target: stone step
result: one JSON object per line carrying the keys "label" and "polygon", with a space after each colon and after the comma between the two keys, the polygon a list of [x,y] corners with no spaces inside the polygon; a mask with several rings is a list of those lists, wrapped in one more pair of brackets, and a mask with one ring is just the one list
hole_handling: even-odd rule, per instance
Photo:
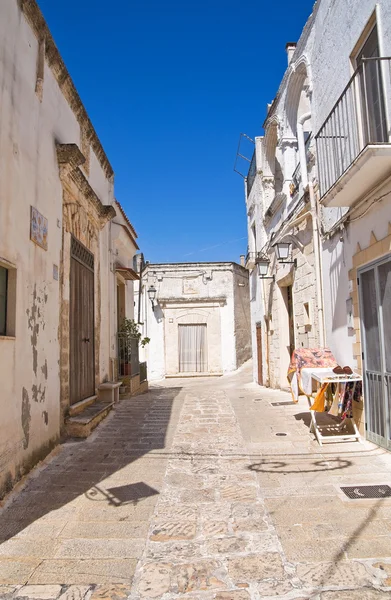
{"label": "stone step", "polygon": [[93,395],[89,397],[71,405],[69,408],[69,416],[73,417],[74,416],[82,412],[89,406],[95,403],[96,399],[97,399],[97,395]]}
{"label": "stone step", "polygon": [[113,403],[103,402],[96,402],[93,404],[88,406],[81,413],[68,417],[65,422],[65,427],[67,435],[71,437],[84,438],[88,437],[93,430],[107,415],[110,412],[114,405]]}

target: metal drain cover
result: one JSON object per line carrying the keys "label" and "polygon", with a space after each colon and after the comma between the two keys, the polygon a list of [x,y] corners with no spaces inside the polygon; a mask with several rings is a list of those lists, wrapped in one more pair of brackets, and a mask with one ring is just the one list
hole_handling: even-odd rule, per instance
{"label": "metal drain cover", "polygon": [[370,499],[391,497],[391,487],[387,485],[366,485],[368,486],[341,487],[341,489],[349,499]]}
{"label": "metal drain cover", "polygon": [[271,405],[274,406],[285,406],[292,405],[296,404],[292,401],[284,401],[280,402],[271,402]]}
{"label": "metal drain cover", "polygon": [[287,433],[281,432],[279,432],[274,435],[278,436],[287,436]]}

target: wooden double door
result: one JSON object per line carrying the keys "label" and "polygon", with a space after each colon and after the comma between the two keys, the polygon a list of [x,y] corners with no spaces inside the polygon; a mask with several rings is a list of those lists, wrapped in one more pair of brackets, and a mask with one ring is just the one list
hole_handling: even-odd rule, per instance
{"label": "wooden double door", "polygon": [[71,243],[70,288],[70,400],[71,405],[95,394],[95,372],[94,331],[94,255],[72,235]]}

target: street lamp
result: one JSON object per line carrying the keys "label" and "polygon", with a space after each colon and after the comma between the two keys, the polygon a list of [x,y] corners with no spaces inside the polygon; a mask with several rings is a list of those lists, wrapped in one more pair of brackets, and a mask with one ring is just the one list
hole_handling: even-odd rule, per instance
{"label": "street lamp", "polygon": [[148,289],[147,291],[148,297],[151,302],[152,306],[152,310],[154,311],[155,306],[154,302],[156,297],[157,290],[156,289],[152,284]]}
{"label": "street lamp", "polygon": [[267,255],[259,253],[258,258],[257,256],[256,262],[258,269],[258,274],[261,279],[274,279],[274,276],[268,276],[268,272],[270,263],[270,260]]}
{"label": "street lamp", "polygon": [[280,242],[275,244],[274,243],[275,253],[276,251],[277,260],[282,264],[293,264],[296,266],[297,262],[296,259],[292,260],[287,260],[290,254],[291,244],[291,242]]}

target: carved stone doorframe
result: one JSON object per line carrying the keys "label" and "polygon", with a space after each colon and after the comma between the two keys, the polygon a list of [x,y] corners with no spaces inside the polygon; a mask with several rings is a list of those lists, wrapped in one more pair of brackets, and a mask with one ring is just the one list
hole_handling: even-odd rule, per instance
{"label": "carved stone doorframe", "polygon": [[71,239],[72,235],[84,245],[94,255],[95,271],[94,276],[95,318],[94,322],[95,364],[95,388],[99,383],[99,358],[101,315],[100,233],[105,226],[116,214],[113,206],[103,204],[93,190],[80,167],[86,160],[76,144],[57,145],[57,156],[59,167],[59,173],[63,191],[62,232],[62,243],[60,277],[60,316],[59,335],[61,352],[60,357],[60,389],[61,427],[68,411],[70,403],[69,369],[70,365],[70,338],[69,317],[70,295],[71,245]]}

